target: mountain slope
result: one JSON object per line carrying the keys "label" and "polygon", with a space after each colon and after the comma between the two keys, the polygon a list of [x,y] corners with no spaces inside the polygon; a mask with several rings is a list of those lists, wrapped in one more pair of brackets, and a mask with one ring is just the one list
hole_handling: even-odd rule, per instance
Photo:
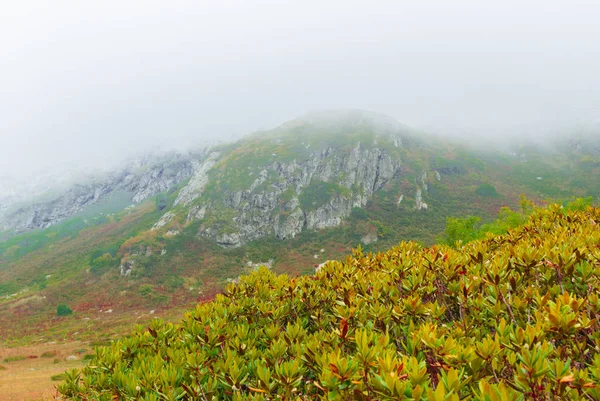
{"label": "mountain slope", "polygon": [[[403,240],[416,240],[424,244],[433,244],[450,216],[477,215],[485,222],[494,218],[502,206],[517,207],[521,192],[536,200],[598,195],[600,167],[593,138],[583,143],[570,138],[573,146],[558,146],[555,151],[530,145],[513,152],[485,151],[422,134],[379,114],[353,110],[312,114],[287,123],[272,130],[253,134],[235,143],[213,147],[197,153],[152,159],[137,167],[118,171],[104,181],[87,183],[48,202],[38,201],[1,222],[15,230],[28,220],[36,227],[50,227],[13,235],[7,232],[0,242],[0,320],[10,323],[0,327],[0,340],[25,341],[43,331],[48,339],[105,336],[104,331],[94,329],[125,319],[133,313],[146,314],[152,309],[161,314],[208,297],[258,264],[268,263],[275,272],[297,275],[313,272],[314,266],[343,256],[359,243],[368,251],[386,250]],[[65,304],[75,311],[72,317],[58,319],[56,313],[58,304]]]}
{"label": "mountain slope", "polygon": [[[30,230],[47,228],[78,214],[94,216],[101,210],[108,211],[119,211],[132,204],[137,204],[159,193],[167,191],[191,176],[193,171],[193,160],[203,157],[203,150],[191,155],[174,154],[145,158],[132,163],[124,168],[100,178],[92,179],[88,182],[82,183],[75,183],[62,192],[54,193],[50,191],[41,197],[30,201],[11,202],[10,199],[0,199],[0,231],[7,231],[22,232]],[[94,210],[94,206],[101,205]]]}
{"label": "mountain slope", "polygon": [[600,209],[566,213],[555,205],[535,211],[525,225],[500,236],[494,236],[453,249],[444,246],[427,248],[404,242],[384,253],[364,254],[359,248],[344,261],[327,263],[316,275],[293,278],[277,276],[263,269],[243,279],[210,302],[198,305],[178,326],[156,320],[110,347],[98,349],[94,360],[80,372],[71,372],[58,390],[69,399],[160,399],[211,399],[258,400],[281,399],[373,400],[487,400],[600,399],[600,355],[597,347],[600,330],[600,230]]}

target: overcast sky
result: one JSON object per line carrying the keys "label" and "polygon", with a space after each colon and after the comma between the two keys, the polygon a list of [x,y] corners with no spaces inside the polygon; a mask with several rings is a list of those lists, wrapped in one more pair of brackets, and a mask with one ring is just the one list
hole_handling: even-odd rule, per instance
{"label": "overcast sky", "polygon": [[50,169],[62,164],[106,165],[129,154],[156,148],[179,148],[213,139],[226,139],[261,128],[268,128],[309,111],[336,108],[362,108],[388,113],[406,124],[442,132],[468,132],[480,135],[504,135],[562,125],[600,121],[600,4],[595,0],[450,0],[381,0],[167,1],[60,1],[0,1],[0,176],[25,176],[35,169]]}

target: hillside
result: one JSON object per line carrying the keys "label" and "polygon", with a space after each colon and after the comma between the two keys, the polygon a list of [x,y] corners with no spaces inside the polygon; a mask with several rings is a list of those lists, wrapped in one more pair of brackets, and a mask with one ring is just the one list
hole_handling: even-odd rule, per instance
{"label": "hillside", "polygon": [[568,212],[557,204],[547,208],[535,210],[524,225],[500,235],[451,248],[446,246],[423,247],[413,242],[404,242],[383,253],[365,253],[359,248],[344,260],[327,263],[314,276],[290,277],[261,269],[231,285],[213,301],[200,304],[178,324],[167,324],[158,319],[109,347],[99,348],[88,367],[68,373],[66,382],[58,388],[67,399],[223,399],[436,400],[495,400],[600,399],[599,323],[600,311],[600,208]]}
{"label": "hillside", "polygon": [[[600,167],[595,137],[573,138],[542,149],[533,143],[505,151],[478,148],[437,138],[409,128],[382,114],[349,110],[309,114],[268,131],[254,133],[238,141],[195,152],[146,158],[102,178],[7,210],[0,218],[0,226],[12,228],[0,237],[0,319],[8,323],[0,327],[0,341],[19,345],[33,341],[101,341],[117,337],[136,321],[159,316],[169,318],[178,310],[209,297],[259,264],[269,264],[275,273],[305,274],[328,260],[342,258],[359,243],[367,252],[388,249],[403,240],[414,240],[429,246],[443,233],[447,217],[473,215],[487,222],[495,218],[502,205],[517,208],[521,192],[536,200],[553,199],[564,200],[576,196],[598,196]],[[75,312],[71,316],[57,317],[57,307],[62,303]]]}

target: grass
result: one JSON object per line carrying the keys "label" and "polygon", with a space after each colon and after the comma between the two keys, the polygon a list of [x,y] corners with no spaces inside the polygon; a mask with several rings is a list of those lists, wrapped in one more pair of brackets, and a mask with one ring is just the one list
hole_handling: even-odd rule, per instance
{"label": "grass", "polygon": [[53,375],[49,378],[53,381],[63,381],[65,379],[66,375],[63,373],[59,374]]}
{"label": "grass", "polygon": [[57,363],[51,358],[21,359],[7,364],[0,377],[0,401],[19,400],[54,400],[56,381],[51,380],[53,376],[60,375],[66,370],[83,366],[83,361],[66,361],[65,358],[71,355],[71,350],[82,347],[82,342],[63,342],[51,343],[31,341],[29,345],[10,347],[4,344],[0,344],[0,355],[1,359],[24,355],[40,355],[55,353],[57,357]]}
{"label": "grass", "polygon": [[13,362],[20,361],[27,359],[27,357],[26,356],[18,355],[19,356],[14,356],[8,357],[3,359],[4,362],[7,363]]}

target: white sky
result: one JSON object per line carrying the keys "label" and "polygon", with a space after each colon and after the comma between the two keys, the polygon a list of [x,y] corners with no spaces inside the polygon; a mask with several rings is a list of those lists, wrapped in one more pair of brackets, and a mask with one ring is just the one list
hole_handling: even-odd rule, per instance
{"label": "white sky", "polygon": [[128,155],[158,148],[181,148],[210,139],[226,139],[258,129],[270,127],[309,111],[333,108],[365,108],[390,114],[405,124],[441,131],[501,136],[559,126],[600,121],[600,3],[596,1],[520,0],[407,0],[197,1],[68,1],[0,0],[0,176],[27,178],[33,171],[53,169],[65,163],[102,167]]}

